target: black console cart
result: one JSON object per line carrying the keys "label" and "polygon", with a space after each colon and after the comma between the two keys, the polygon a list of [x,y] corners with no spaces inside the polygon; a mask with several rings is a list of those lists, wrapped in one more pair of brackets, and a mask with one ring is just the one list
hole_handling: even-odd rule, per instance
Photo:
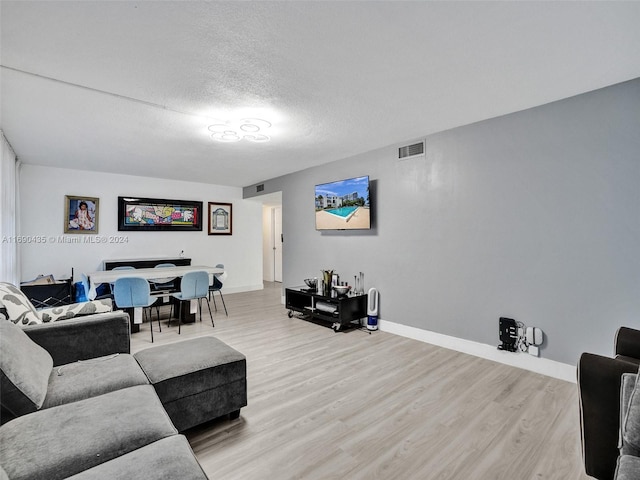
{"label": "black console cart", "polygon": [[329,326],[336,332],[342,329],[360,325],[359,320],[367,316],[367,294],[357,294],[349,293],[345,295],[339,295],[333,290],[329,291],[315,290],[304,287],[285,288],[285,298],[286,308],[289,309],[288,316],[293,318],[294,312],[298,312],[322,324]]}

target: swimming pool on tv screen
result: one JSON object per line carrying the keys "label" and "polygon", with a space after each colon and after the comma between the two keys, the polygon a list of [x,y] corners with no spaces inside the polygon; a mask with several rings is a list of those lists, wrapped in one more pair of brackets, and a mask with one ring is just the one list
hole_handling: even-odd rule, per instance
{"label": "swimming pool on tv screen", "polygon": [[352,206],[350,207],[339,207],[339,208],[324,210],[328,213],[329,213],[345,218],[347,217],[356,210],[359,208],[356,206]]}

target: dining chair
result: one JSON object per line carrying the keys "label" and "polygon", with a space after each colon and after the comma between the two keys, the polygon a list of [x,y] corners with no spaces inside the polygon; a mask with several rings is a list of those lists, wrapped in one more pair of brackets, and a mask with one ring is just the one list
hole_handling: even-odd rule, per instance
{"label": "dining chair", "polygon": [[[113,268],[112,270],[135,270],[135,267],[131,266],[121,265],[123,266],[118,266]],[[114,296],[114,290],[115,282],[110,284],[109,283],[112,296]]]}
{"label": "dining chair", "polygon": [[[208,287],[209,294],[209,298],[213,298],[215,311],[217,311],[217,306],[214,293],[217,292],[220,294],[225,311],[226,316],[228,317],[228,314],[226,306],[221,290],[223,286],[223,282],[227,275],[226,271],[221,274],[212,274],[213,279],[212,284]],[[224,264],[217,264],[216,267],[224,269]]]}
{"label": "dining chair", "polygon": [[[84,297],[85,297],[84,301],[90,300],[89,295],[90,287],[90,283],[88,278],[86,274],[82,272],[81,277],[81,284],[84,291]],[[112,298],[112,294],[109,292],[103,293],[99,291],[102,290],[107,291],[107,288],[105,284],[96,285],[96,297],[92,300],[98,300],[108,298]],[[104,285],[104,289],[100,288]]]}
{"label": "dining chair", "polygon": [[[207,300],[210,315],[213,327],[215,327],[208,297],[209,277],[208,273],[205,271],[193,271],[185,274],[182,278],[180,292],[172,294],[174,295],[172,296],[180,301],[180,310],[182,309],[182,301],[197,299],[200,313],[200,321],[202,321],[202,317],[201,313],[202,306],[201,302],[203,298]],[[182,315],[181,310],[178,314],[179,324],[179,335],[180,333],[181,319]]]}
{"label": "dining chair", "polygon": [[[171,296],[171,294],[177,291],[175,281],[177,277],[175,276],[171,276],[167,277],[157,277],[149,280],[152,296],[157,297],[160,301],[155,305],[159,316],[159,307],[165,305],[165,300]],[[175,263],[161,263],[154,266],[154,268],[162,268],[175,267]],[[169,323],[170,325],[170,318]]]}
{"label": "dining chair", "polygon": [[[150,284],[152,290],[175,290],[174,282],[176,278],[175,276],[171,277],[160,277],[148,280]],[[175,267],[176,265],[172,263],[161,263],[154,266],[154,268],[160,268]]]}
{"label": "dining chair", "polygon": [[[118,308],[143,308],[143,318],[147,307],[151,307],[158,299],[151,296],[149,283],[146,279],[139,277],[124,277],[116,280],[114,284],[114,300]],[[149,314],[149,321],[151,333],[151,341],[154,342],[153,335],[152,316]],[[159,331],[161,332],[160,318],[158,312],[158,319]]]}

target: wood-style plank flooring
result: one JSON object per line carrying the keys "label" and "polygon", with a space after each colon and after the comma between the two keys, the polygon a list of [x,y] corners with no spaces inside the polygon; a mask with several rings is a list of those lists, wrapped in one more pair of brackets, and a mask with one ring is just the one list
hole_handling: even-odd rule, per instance
{"label": "wood-style plank flooring", "polygon": [[[230,317],[225,316],[219,298],[214,330],[205,307],[202,323],[183,325],[180,336],[175,323],[168,327],[164,318],[160,334],[154,321],[155,346],[204,335],[215,335],[247,356],[248,403],[237,420],[219,419],[185,432],[208,477],[219,480],[356,479],[476,479],[480,480],[585,479],[580,457],[579,423],[576,385],[552,378],[379,331],[372,334],[357,330],[339,333],[296,317],[289,319],[281,302],[281,284],[269,284],[261,291],[225,295]],[[140,332],[132,335],[132,351],[151,347],[149,326],[146,322]]]}

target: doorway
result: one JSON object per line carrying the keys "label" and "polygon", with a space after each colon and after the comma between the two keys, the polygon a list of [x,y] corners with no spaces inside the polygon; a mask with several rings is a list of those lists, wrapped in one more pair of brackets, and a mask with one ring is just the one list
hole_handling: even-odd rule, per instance
{"label": "doorway", "polygon": [[273,258],[274,266],[274,282],[282,282],[282,245],[283,241],[282,226],[282,206],[272,208],[273,218],[273,250],[274,254]]}
{"label": "doorway", "polygon": [[281,191],[276,194],[266,195],[263,200],[263,280],[269,282],[282,282],[282,255],[283,243]]}

